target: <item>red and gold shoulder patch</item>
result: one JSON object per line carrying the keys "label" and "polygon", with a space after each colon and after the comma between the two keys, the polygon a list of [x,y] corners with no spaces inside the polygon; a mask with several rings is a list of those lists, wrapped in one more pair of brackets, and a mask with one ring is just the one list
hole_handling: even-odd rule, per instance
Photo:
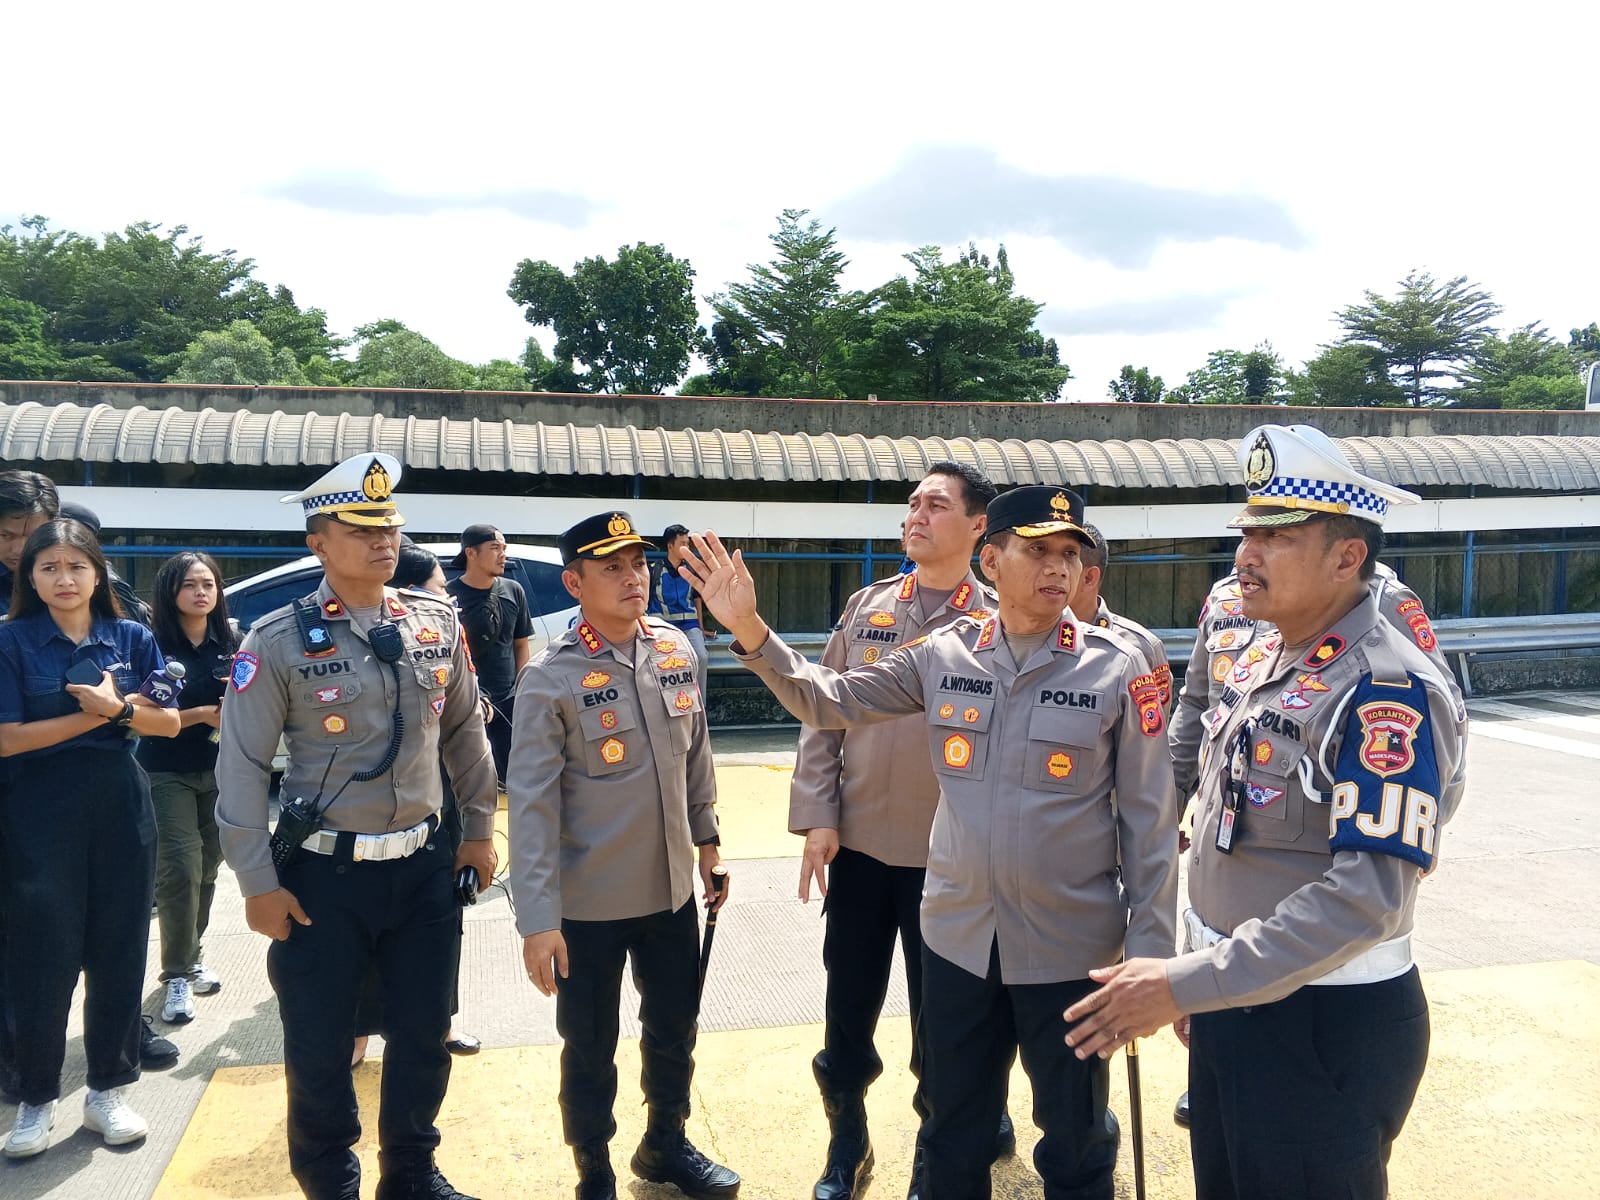
{"label": "red and gold shoulder patch", "polygon": [[1072,650],[1076,648],[1076,629],[1071,621],[1063,621],[1060,625],[1058,635],[1058,647],[1063,649]]}
{"label": "red and gold shoulder patch", "polygon": [[1416,643],[1423,651],[1431,653],[1437,646],[1437,639],[1431,627],[1431,623],[1421,601],[1414,599],[1408,599],[1400,604],[1397,609],[1398,614],[1404,619]]}
{"label": "red and gold shoulder patch", "polygon": [[1138,676],[1128,684],[1128,692],[1139,712],[1141,733],[1153,737],[1161,733],[1165,722],[1160,682],[1153,672]]}
{"label": "red and gold shoulder patch", "polygon": [[915,593],[915,573],[914,571],[904,577],[897,592],[897,598],[902,601],[910,600]]}
{"label": "red and gold shoulder patch", "polygon": [[409,610],[394,596],[389,596],[385,599],[388,612],[391,617],[398,618],[404,617],[409,614]]}
{"label": "red and gold shoulder patch", "polygon": [[1306,656],[1303,661],[1305,665],[1315,668],[1322,667],[1338,656],[1347,646],[1345,639],[1339,635],[1330,633],[1326,635]]}
{"label": "red and gold shoulder patch", "polygon": [[591,657],[603,652],[604,644],[601,638],[585,620],[577,626],[577,633],[580,643]]}

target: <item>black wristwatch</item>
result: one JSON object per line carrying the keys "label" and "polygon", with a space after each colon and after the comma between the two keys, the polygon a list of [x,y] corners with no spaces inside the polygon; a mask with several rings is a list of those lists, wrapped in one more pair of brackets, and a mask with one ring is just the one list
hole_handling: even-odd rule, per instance
{"label": "black wristwatch", "polygon": [[130,700],[124,699],[122,711],[116,716],[108,719],[112,725],[126,728],[130,726],[135,712],[135,707]]}

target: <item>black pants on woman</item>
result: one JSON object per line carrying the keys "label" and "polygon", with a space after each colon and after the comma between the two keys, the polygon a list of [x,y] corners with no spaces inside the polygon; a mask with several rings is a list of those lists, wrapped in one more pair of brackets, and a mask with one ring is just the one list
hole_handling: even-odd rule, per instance
{"label": "black pants on woman", "polygon": [[69,1009],[80,970],[85,975],[85,1045],[88,1087],[103,1091],[139,1079],[139,1036],[155,864],[155,827],[147,777],[132,755],[120,749],[91,749],[12,760],[10,782],[0,807],[8,927],[6,945],[10,1007],[16,1034],[16,1063],[22,1100],[37,1105],[59,1098]]}

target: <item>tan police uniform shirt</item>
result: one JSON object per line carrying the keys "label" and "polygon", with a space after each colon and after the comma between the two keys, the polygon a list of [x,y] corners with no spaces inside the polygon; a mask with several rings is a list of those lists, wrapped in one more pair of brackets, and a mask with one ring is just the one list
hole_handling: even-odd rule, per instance
{"label": "tan police uniform shirt", "polygon": [[677,627],[652,617],[639,620],[639,634],[626,646],[611,645],[583,620],[534,657],[520,675],[507,776],[511,848],[510,881],[521,935],[559,928],[562,919],[605,922],[681,908],[698,890],[693,847],[716,839],[715,780],[703,701],[697,688],[693,644]]}
{"label": "tan police uniform shirt", "polygon": [[1172,675],[1164,644],[1150,629],[1120,614],[1111,612],[1103,596],[1097,598],[1097,612],[1092,624],[1122,636],[1141,651],[1161,690],[1161,704],[1165,714],[1171,714],[1173,700]]}
{"label": "tan police uniform shirt", "polygon": [[[1350,772],[1340,753],[1355,754],[1360,776],[1394,802],[1384,813],[1366,817],[1369,829],[1389,823],[1410,849],[1425,845],[1436,858],[1441,831],[1460,794],[1445,783],[1458,775],[1465,748],[1466,715],[1435,662],[1391,623],[1372,593],[1309,647],[1285,648],[1277,631],[1258,635],[1262,656],[1230,670],[1203,737],[1200,776],[1200,813],[1190,855],[1188,886],[1192,910],[1225,941],[1169,963],[1169,979],[1181,1008],[1194,1012],[1275,1001],[1378,944],[1410,931],[1421,868],[1391,853],[1329,848],[1335,821],[1356,820],[1342,805],[1340,790]],[[1245,779],[1230,854],[1217,849],[1231,779]],[[1405,775],[1425,755],[1430,745],[1439,786],[1412,787]],[[1397,703],[1357,703],[1358,694],[1397,697]]]}
{"label": "tan police uniform shirt", "polygon": [[757,655],[740,654],[793,714],[816,726],[851,727],[920,711],[941,793],[932,828],[920,924],[927,947],[975,976],[984,977],[997,938],[1003,983],[1028,984],[1073,980],[1126,955],[1170,956],[1174,951],[1177,862],[1175,798],[1164,744],[1158,685],[1135,651],[1107,632],[1082,625],[1069,612],[1055,633],[1018,668],[995,618],[958,621],[844,674],[808,662],[773,634]]}
{"label": "tan police uniform shirt", "polygon": [[[1275,628],[1270,621],[1256,621],[1244,614],[1237,574],[1231,573],[1214,585],[1202,607],[1197,634],[1170,729],[1170,745],[1179,798],[1191,795],[1196,781],[1204,715],[1216,705],[1237,662],[1249,659]],[[1385,564],[1377,563],[1369,589],[1384,616],[1406,637],[1432,658],[1448,682],[1454,698],[1461,696],[1420,599]]]}
{"label": "tan police uniform shirt", "polygon": [[[926,722],[915,715],[883,724],[849,730],[802,727],[790,793],[789,830],[802,834],[813,828],[836,828],[841,845],[895,867],[926,867],[930,830],[940,790],[928,755]],[[931,614],[915,572],[875,582],[852,595],[821,656],[820,663],[838,671],[876,661],[925,632],[944,627],[965,615],[987,618],[995,604],[994,593],[970,572]]]}
{"label": "tan police uniform shirt", "polygon": [[406,725],[393,768],[371,781],[355,782],[351,775],[376,768],[387,754],[396,702],[396,673],[374,655],[368,637],[324,580],[313,597],[320,619],[335,644],[331,652],[307,653],[293,605],[271,612],[255,624],[240,647],[222,706],[216,815],[223,853],[248,898],[280,886],[270,855],[267,825],[269,780],[281,733],[290,758],[280,796],[328,804],[323,828],[369,834],[407,830],[440,811],[443,802],[439,768],[441,754],[455,790],[466,839],[490,838],[498,794],[475,681],[454,606],[427,593],[386,588],[378,616],[397,625],[405,648],[398,664],[399,706]]}

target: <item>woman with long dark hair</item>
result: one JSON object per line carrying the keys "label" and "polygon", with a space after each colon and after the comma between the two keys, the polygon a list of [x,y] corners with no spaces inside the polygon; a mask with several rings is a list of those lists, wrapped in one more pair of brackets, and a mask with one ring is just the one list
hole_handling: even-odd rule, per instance
{"label": "woman with long dark hair", "polygon": [[172,737],[180,718],[139,693],[142,682],[163,669],[164,660],[149,629],[121,618],[104,555],[91,533],[76,521],[55,518],[30,534],[18,566],[9,620],[0,625],[0,754],[10,779],[0,811],[8,921],[7,946],[21,1101],[3,1152],[11,1158],[31,1157],[47,1149],[58,1106],[69,1006],[80,970],[85,976],[84,1042],[89,1086],[82,1123],[114,1146],[142,1140],[148,1125],[126,1102],[122,1089],[138,1079],[141,1005],[153,884],[155,831],[147,778],[132,755],[133,737]]}
{"label": "woman with long dark hair", "polygon": [[222,853],[215,819],[217,742],[221,701],[239,639],[230,624],[218,564],[206,553],[185,550],[168,559],[159,569],[154,586],[152,627],[164,658],[183,663],[185,684],[177,702],[181,731],[176,738],[142,740],[136,757],[149,775],[157,832],[155,895],[161,943],[161,980],[166,990],[161,1016],[169,1024],[189,1022],[194,1016],[193,995],[208,995],[221,989],[221,979],[203,963],[202,942],[209,918]]}

